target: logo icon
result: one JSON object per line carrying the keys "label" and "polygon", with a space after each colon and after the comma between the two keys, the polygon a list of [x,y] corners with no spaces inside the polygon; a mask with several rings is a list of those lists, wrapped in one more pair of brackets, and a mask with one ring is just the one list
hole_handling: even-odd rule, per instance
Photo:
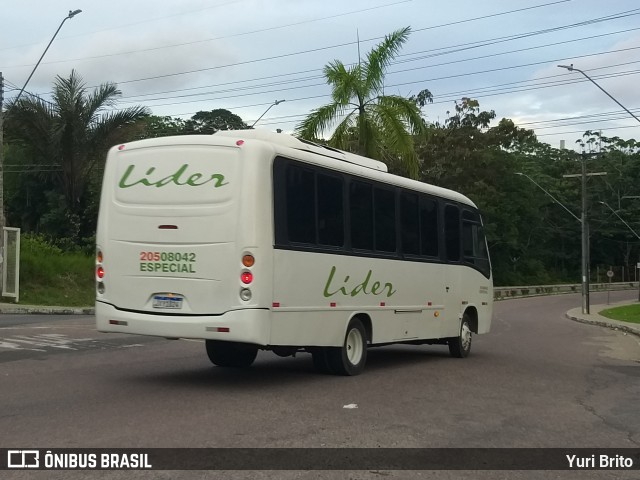
{"label": "logo icon", "polygon": [[11,469],[12,468],[20,469],[29,468],[39,468],[39,450],[8,450],[7,466]]}

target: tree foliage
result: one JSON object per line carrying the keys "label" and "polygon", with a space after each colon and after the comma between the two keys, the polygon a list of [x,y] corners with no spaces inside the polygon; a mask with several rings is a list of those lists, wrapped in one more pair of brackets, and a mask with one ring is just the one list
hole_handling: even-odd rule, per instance
{"label": "tree foliage", "polygon": [[[119,110],[113,109],[120,92],[114,83],[106,83],[89,92],[80,76],[73,70],[68,78],[56,77],[53,87],[53,101],[49,102],[36,97],[25,97],[8,106],[6,124],[7,136],[11,143],[22,147],[26,153],[25,172],[32,165],[34,173],[46,174],[46,182],[53,178],[53,190],[46,201],[51,208],[46,215],[51,216],[55,210],[63,212],[50,222],[60,228],[66,227],[68,235],[77,238],[83,229],[92,228],[83,221],[85,216],[87,187],[96,172],[96,167],[101,166],[107,149],[130,134],[129,128],[149,114],[145,107],[132,107]],[[28,178],[25,183],[33,183],[33,178]]]}
{"label": "tree foliage", "polygon": [[313,140],[335,127],[328,141],[329,145],[375,159],[400,162],[409,176],[416,178],[418,174],[418,164],[414,144],[414,135],[421,136],[424,131],[424,125],[419,106],[432,98],[428,91],[424,91],[412,98],[384,94],[384,82],[386,70],[390,63],[397,55],[410,34],[410,28],[406,27],[386,36],[384,40],[370,51],[364,60],[349,67],[339,60],[335,60],[324,67],[324,75],[332,90],[332,101],[309,114],[297,127],[297,134],[303,138]]}

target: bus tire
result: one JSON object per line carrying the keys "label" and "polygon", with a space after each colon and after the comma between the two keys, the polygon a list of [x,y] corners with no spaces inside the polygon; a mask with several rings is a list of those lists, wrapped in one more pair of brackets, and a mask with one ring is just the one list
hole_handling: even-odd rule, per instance
{"label": "bus tire", "polygon": [[462,318],[459,335],[456,337],[452,337],[448,339],[448,345],[451,356],[458,358],[466,358],[470,353],[472,341],[472,332],[470,326],[470,321],[469,316],[465,313]]}
{"label": "bus tire", "polygon": [[355,318],[350,322],[346,332],[344,343],[342,347],[332,348],[327,348],[327,355],[332,372],[339,375],[352,376],[360,374],[363,370],[366,362],[367,354],[367,337],[365,327],[359,319]]}
{"label": "bus tire", "polygon": [[226,342],[211,340],[206,340],[206,352],[211,362],[216,365],[222,367],[233,367],[238,368],[249,367],[254,361],[257,355],[257,347],[230,342]]}
{"label": "bus tire", "polygon": [[325,347],[315,347],[312,351],[313,364],[315,368],[318,372],[326,374],[330,374],[334,373],[328,357],[328,352],[329,348]]}

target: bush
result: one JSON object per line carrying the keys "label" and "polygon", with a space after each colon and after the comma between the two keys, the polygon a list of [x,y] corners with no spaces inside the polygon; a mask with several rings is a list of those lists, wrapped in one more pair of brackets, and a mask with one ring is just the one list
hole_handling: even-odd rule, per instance
{"label": "bush", "polygon": [[27,234],[21,236],[20,287],[20,303],[41,305],[68,306],[88,306],[93,305],[95,296],[93,271],[94,263],[93,254],[89,255],[77,249],[73,251],[65,251],[42,236]]}

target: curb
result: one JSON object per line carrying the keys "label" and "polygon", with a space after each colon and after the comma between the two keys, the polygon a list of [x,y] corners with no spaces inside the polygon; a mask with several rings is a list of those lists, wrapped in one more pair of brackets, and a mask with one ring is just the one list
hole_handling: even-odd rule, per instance
{"label": "curb", "polygon": [[[565,313],[565,317],[570,320],[585,324],[594,325],[618,331],[620,331],[640,337],[640,325],[626,323],[614,320],[601,316],[598,312],[606,308],[610,308],[612,305],[600,305],[591,307],[592,313],[595,308],[596,312],[589,314],[583,314],[581,308],[575,308]],[[628,302],[621,305],[636,303],[637,302]]]}
{"label": "curb", "polygon": [[42,306],[16,306],[5,304],[0,304],[0,314],[11,314],[54,315],[95,315],[95,307],[64,307]]}

